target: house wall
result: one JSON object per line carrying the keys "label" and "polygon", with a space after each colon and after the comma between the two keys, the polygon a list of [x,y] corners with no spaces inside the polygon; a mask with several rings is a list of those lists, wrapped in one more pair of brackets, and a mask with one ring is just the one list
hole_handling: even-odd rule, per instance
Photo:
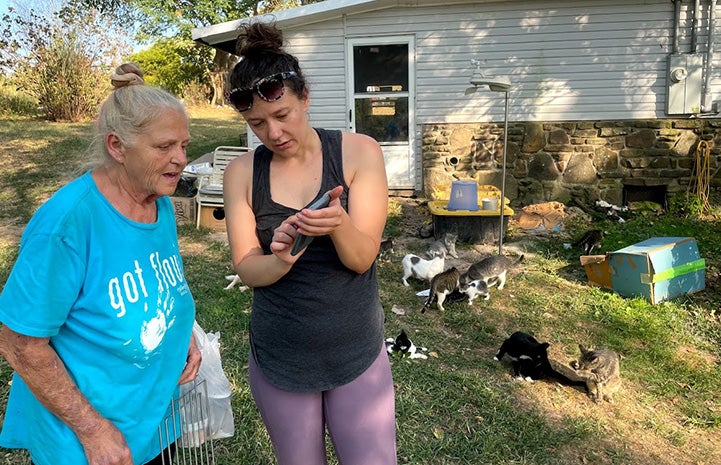
{"label": "house wall", "polygon": [[[509,76],[512,86],[509,96],[509,121],[513,123],[537,122],[545,124],[582,121],[606,122],[665,118],[668,57],[674,50],[674,2],[663,0],[630,1],[564,0],[538,2],[529,0],[478,4],[469,3],[431,7],[393,7],[284,29],[289,51],[298,57],[310,81],[311,99],[310,117],[314,125],[347,130],[345,38],[413,34],[416,46],[415,118],[416,126],[416,188],[421,191],[429,157],[426,146],[421,146],[425,127],[432,125],[502,122],[504,113],[503,94],[482,90],[470,95],[465,95],[473,69],[470,58],[482,59],[488,75]],[[688,52],[691,48],[692,2],[682,2],[677,52]],[[716,101],[721,100],[721,28],[717,25],[710,92]],[[708,1],[702,0],[698,31],[698,53],[707,51]],[[715,15],[721,19],[720,1]]]}
{"label": "house wall", "polygon": [[[624,192],[652,193],[660,186],[663,192],[671,195],[700,187],[721,188],[721,179],[714,177],[721,166],[721,119],[655,119],[651,120],[550,122],[509,123],[506,157],[505,195],[515,207],[556,200],[567,205],[591,206],[598,199],[617,205],[624,204]],[[429,195],[458,179],[471,179],[482,185],[502,186],[503,146],[503,125],[498,123],[476,123],[472,124],[424,124],[423,137],[424,192]]]}

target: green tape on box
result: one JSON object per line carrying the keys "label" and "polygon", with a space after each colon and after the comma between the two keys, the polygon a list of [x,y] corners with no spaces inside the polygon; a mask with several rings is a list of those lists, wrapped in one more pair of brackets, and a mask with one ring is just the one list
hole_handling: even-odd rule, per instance
{"label": "green tape on box", "polygon": [[705,268],[705,259],[699,259],[694,261],[683,264],[677,267],[671,268],[658,273],[654,273],[650,278],[648,274],[641,274],[641,283],[647,284],[665,281],[675,277],[701,270]]}

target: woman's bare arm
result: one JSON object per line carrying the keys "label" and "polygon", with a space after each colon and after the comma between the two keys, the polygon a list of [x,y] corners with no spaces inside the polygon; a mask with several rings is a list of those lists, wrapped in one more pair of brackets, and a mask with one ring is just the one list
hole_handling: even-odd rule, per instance
{"label": "woman's bare arm", "polygon": [[133,465],[131,453],[123,435],[113,424],[98,413],[79,390],[70,377],[62,361],[49,343],[49,339],[26,336],[11,330],[6,325],[0,329],[0,353],[23,380],[38,400],[70,428],[74,431],[83,447],[90,465]]}

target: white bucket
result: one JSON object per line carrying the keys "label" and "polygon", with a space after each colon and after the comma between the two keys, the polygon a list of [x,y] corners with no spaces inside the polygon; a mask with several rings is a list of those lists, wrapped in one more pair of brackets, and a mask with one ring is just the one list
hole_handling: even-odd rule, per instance
{"label": "white bucket", "polygon": [[497,211],[499,208],[499,199],[497,198],[485,198],[481,200],[482,206],[482,210],[487,211]]}

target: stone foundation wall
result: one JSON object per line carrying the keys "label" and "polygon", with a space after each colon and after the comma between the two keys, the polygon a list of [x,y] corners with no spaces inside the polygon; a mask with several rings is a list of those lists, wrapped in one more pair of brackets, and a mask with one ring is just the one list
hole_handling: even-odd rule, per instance
{"label": "stone foundation wall", "polygon": [[[698,119],[694,120],[653,120],[539,123],[509,123],[506,159],[506,195],[516,207],[555,200],[567,204],[592,205],[598,198],[617,205],[622,205],[624,186],[666,186],[667,193],[683,192],[697,175],[696,165],[697,155],[704,161],[708,153],[712,188],[721,187],[721,177],[716,174],[721,162],[721,119]],[[480,184],[502,185],[503,123],[483,123],[479,124],[431,124],[423,126],[423,195],[430,197],[435,185],[448,185],[456,179],[474,179]]]}

